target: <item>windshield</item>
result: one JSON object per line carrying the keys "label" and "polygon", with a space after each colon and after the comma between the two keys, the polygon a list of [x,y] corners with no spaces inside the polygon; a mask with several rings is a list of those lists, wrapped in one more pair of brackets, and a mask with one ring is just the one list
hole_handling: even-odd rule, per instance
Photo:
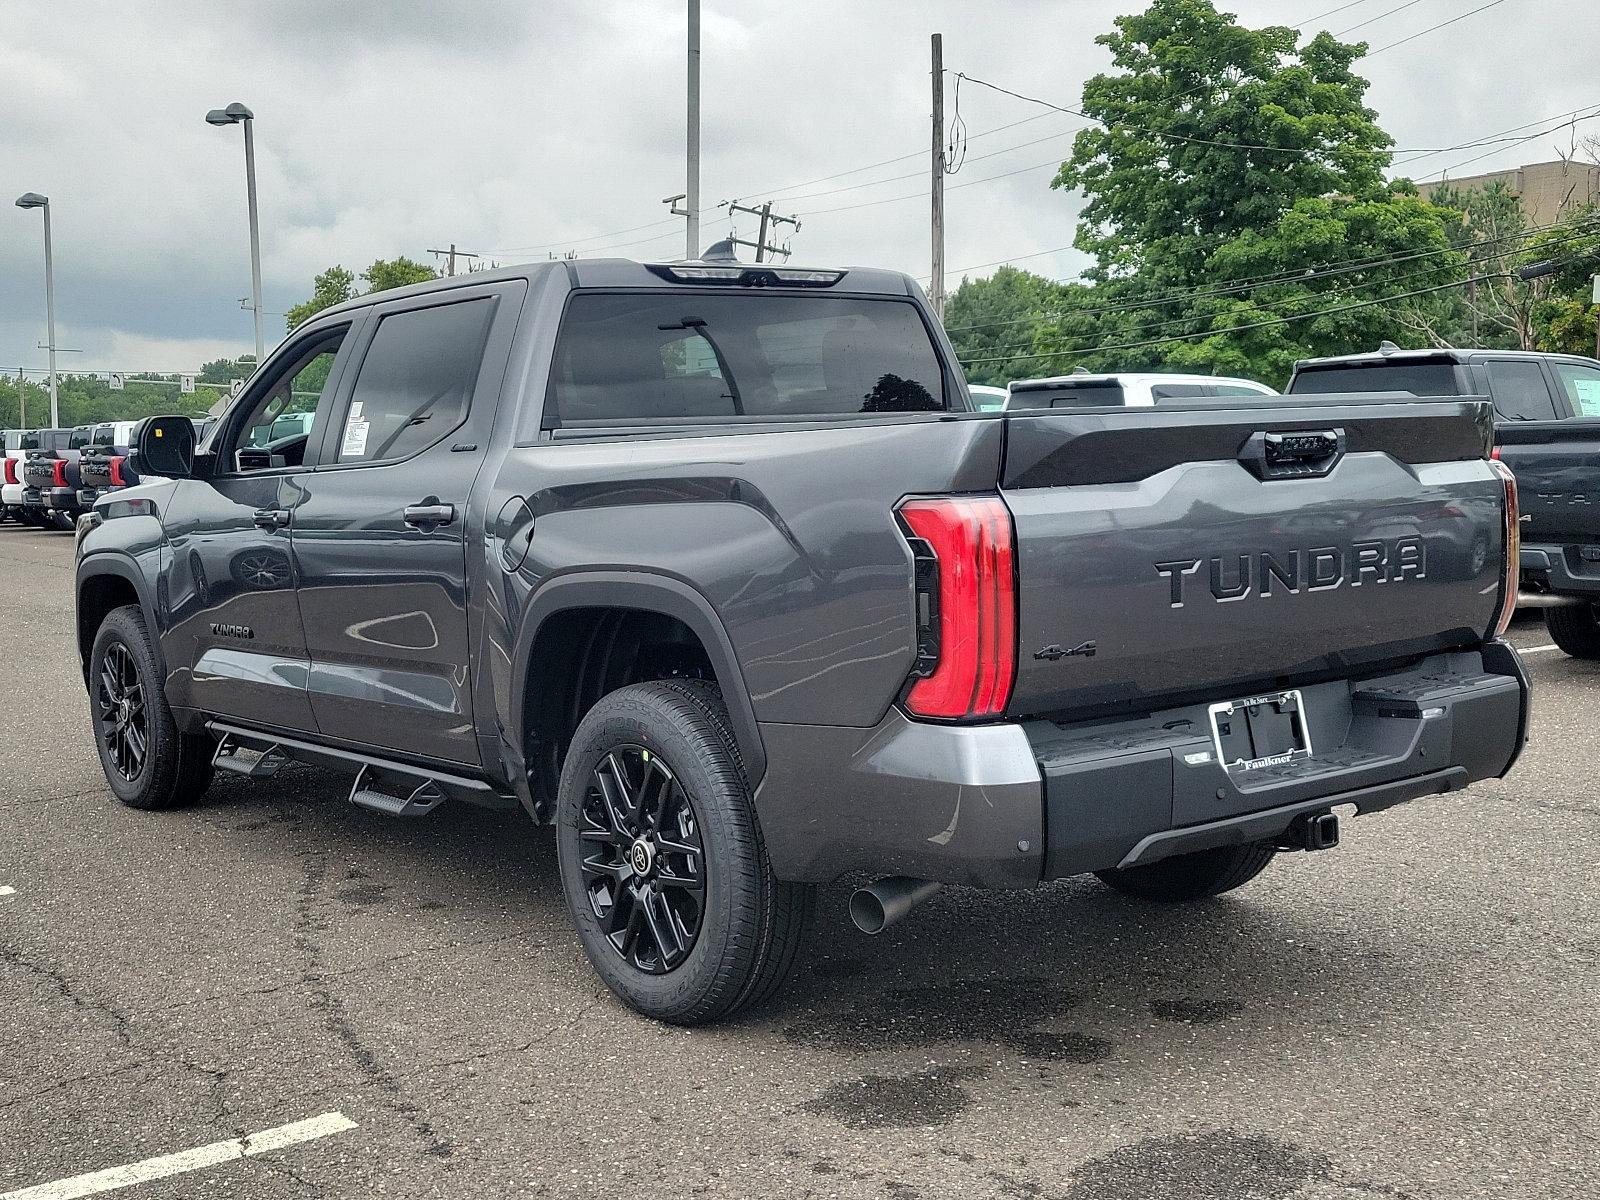
{"label": "windshield", "polygon": [[709,293],[680,289],[669,292],[576,295],[570,304],[557,345],[546,412],[561,424],[590,421],[641,421],[728,417],[798,417],[874,413],[943,411],[947,406],[940,360],[917,306],[907,301],[847,297]]}

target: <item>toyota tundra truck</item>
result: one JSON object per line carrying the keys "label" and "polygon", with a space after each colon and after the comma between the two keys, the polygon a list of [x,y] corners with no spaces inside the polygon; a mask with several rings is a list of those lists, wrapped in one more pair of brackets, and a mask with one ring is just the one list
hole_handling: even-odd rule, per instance
{"label": "toyota tundra truck", "polygon": [[[1453,792],[1510,770],[1525,740],[1528,683],[1503,634],[1516,596],[1515,485],[1490,455],[1491,413],[1482,401],[1200,403],[978,413],[938,319],[908,276],[883,270],[585,260],[474,274],[366,296],[317,314],[274,352],[202,442],[184,418],[147,418],[133,434],[132,465],[146,483],[101,497],[77,527],[76,624],[94,737],[110,788],[126,805],[157,810],[195,801],[218,771],[265,779],[290,759],[347,771],[353,806],[407,820],[457,802],[515,809],[554,827],[564,899],[588,961],[623,1002],[669,1023],[707,1023],[761,1002],[791,973],[819,883],[861,877],[850,907],[863,930],[882,929],[943,884],[1022,889],[1087,872],[1138,901],[1196,901],[1246,884],[1284,851],[1328,849],[1339,839],[1339,817]],[[263,443],[254,433],[298,414],[302,432]]]}

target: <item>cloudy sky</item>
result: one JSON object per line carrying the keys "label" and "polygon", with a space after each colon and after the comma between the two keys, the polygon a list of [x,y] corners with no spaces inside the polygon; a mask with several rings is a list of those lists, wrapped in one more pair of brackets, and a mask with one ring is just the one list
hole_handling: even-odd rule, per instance
{"label": "cloudy sky", "polygon": [[[3,0],[0,20],[0,193],[45,192],[53,199],[59,342],[63,368],[178,371],[250,349],[249,270],[240,131],[206,126],[205,110],[240,99],[256,111],[269,346],[283,334],[282,311],[308,294],[313,274],[334,262],[358,271],[376,257],[414,256],[451,243],[512,263],[567,249],[651,258],[681,254],[682,224],[667,219],[659,198],[683,190],[683,0],[336,0],[257,0],[248,6],[186,0]],[[703,202],[772,200],[802,218],[794,261],[884,265],[927,274],[928,34],[944,33],[946,67],[1075,107],[1082,82],[1109,61],[1092,39],[1135,0],[703,0]],[[1577,0],[1501,0],[1485,10],[1371,59],[1369,100],[1401,147],[1448,147],[1599,102],[1600,25]],[[968,85],[960,95],[970,154],[947,194],[948,264],[958,270],[1007,258],[1054,277],[1075,275],[1074,199],[1046,186],[1078,121]],[[45,365],[41,217],[0,207],[0,370]],[[1357,0],[1317,24],[1381,46],[1474,9],[1486,0]],[[1339,0],[1236,0],[1230,7],[1250,24],[1299,23],[1341,6]],[[1454,174],[1552,158],[1563,134],[1499,149]],[[1483,153],[1467,149],[1420,160],[1417,177]],[[703,242],[728,229],[726,215],[707,215]]]}

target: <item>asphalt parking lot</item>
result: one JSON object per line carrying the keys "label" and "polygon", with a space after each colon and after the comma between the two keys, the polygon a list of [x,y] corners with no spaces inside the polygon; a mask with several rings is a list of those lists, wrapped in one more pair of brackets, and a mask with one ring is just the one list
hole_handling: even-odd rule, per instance
{"label": "asphalt parking lot", "polygon": [[[1566,659],[1526,613],[1515,627],[1537,687],[1533,742],[1511,778],[1349,823],[1334,853],[1284,856],[1255,884],[1209,904],[1177,910],[1138,904],[1081,880],[1018,895],[949,890],[876,941],[849,927],[842,887],[826,891],[806,968],[783,1002],[732,1026],[694,1032],[661,1027],[620,1008],[590,972],[562,911],[551,834],[510,815],[447,806],[422,821],[400,822],[348,806],[344,778],[294,766],[259,784],[221,780],[197,809],[149,815],[118,806],[101,780],[71,639],[71,537],[5,525],[0,533],[0,640],[7,730],[0,765],[0,1194],[52,1200],[132,1179],[127,1198],[361,1196],[1065,1197],[1069,1200],[1286,1200],[1291,1197],[1593,1197],[1600,1193],[1600,805],[1600,666]],[[161,1162],[96,1184],[42,1186],[155,1158]]]}

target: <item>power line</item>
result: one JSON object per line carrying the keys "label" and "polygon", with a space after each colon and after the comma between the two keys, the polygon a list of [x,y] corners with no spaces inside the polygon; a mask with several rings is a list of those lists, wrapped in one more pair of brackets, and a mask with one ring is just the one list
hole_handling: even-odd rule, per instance
{"label": "power line", "polygon": [[1340,37],[1377,22],[1424,1],[1422,0],[1406,0],[1402,4],[1371,17],[1355,25],[1334,32],[1332,36]]}
{"label": "power line", "polygon": [[1369,50],[1364,57],[1369,58],[1443,28],[1502,4],[1505,0],[1490,0],[1490,2],[1472,10],[1429,27],[1373,50]]}
{"label": "power line", "polygon": [[1338,7],[1295,22],[1295,27],[1303,31],[1303,27],[1328,17],[1333,16],[1367,2],[1369,0],[1350,0],[1350,2],[1343,4]]}

